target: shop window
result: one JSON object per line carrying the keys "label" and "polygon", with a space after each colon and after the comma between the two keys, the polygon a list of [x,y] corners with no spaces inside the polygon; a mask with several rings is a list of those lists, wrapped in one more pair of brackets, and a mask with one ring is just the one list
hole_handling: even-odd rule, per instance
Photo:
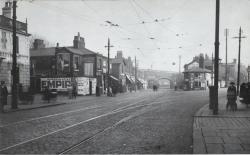
{"label": "shop window", "polygon": [[84,63],[84,75],[87,76],[93,76],[93,72],[94,66],[93,68],[94,64],[92,63]]}

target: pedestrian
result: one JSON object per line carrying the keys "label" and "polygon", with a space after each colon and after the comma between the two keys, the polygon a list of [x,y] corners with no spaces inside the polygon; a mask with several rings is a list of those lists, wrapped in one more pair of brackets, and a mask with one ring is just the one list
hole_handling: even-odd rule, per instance
{"label": "pedestrian", "polygon": [[246,83],[242,83],[240,86],[240,93],[239,97],[243,98],[242,99],[241,101],[242,103],[246,103],[247,98],[246,100],[247,94],[247,84]]}
{"label": "pedestrian", "polygon": [[231,110],[236,111],[237,109],[237,102],[236,104],[237,96],[236,87],[234,86],[235,84],[234,82],[230,82],[230,85],[227,90],[227,98],[228,102],[227,103],[226,108],[228,111],[229,106]]}
{"label": "pedestrian", "polygon": [[250,103],[250,83],[249,81],[246,85],[246,95],[245,99],[246,97],[246,102],[245,102],[247,105],[247,107]]}
{"label": "pedestrian", "polygon": [[72,96],[75,100],[76,99],[77,93],[77,84],[74,82],[72,85]]}
{"label": "pedestrian", "polygon": [[48,86],[46,86],[44,92],[44,100],[47,100],[48,104],[50,101],[50,90]]}
{"label": "pedestrian", "polygon": [[1,111],[4,112],[4,106],[7,105],[8,90],[5,84],[5,81],[1,81],[0,92],[0,101]]}

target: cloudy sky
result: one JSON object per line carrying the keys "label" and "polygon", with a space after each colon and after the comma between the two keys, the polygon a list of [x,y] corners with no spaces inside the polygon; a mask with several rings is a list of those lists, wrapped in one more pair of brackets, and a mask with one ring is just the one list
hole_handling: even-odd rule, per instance
{"label": "cloudy sky", "polygon": [[[55,45],[57,41],[62,46],[71,46],[73,41],[73,36],[79,32],[85,39],[86,47],[94,51],[107,55],[107,50],[105,46],[109,37],[113,46],[111,49],[111,55],[113,58],[117,50],[122,50],[125,56],[137,57],[140,68],[151,68],[161,70],[178,71],[178,63],[179,55],[181,55],[181,62],[182,66],[191,61],[194,56],[200,53],[211,55],[214,50],[215,26],[215,0],[80,0],[63,0],[59,1],[55,0],[19,0],[17,14],[19,20],[24,22],[27,17],[28,23],[29,33],[40,36]],[[220,58],[225,62],[225,40],[224,29],[229,28],[228,47],[228,61],[232,61],[233,58],[237,58],[238,46],[238,40],[232,38],[238,35],[240,25],[243,30],[243,35],[248,37],[242,40],[242,62],[246,65],[250,65],[250,0],[221,0],[220,33]],[[105,22],[109,20],[112,24]],[[177,65],[172,65],[174,61]],[[3,6],[3,0],[0,5]]]}

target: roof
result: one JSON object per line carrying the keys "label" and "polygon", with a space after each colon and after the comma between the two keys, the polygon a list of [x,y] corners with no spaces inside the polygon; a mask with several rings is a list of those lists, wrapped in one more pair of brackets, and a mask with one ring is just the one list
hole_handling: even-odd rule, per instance
{"label": "roof", "polygon": [[196,67],[194,68],[192,68],[185,71],[182,73],[211,73],[211,71],[207,69]]}
{"label": "roof", "polygon": [[31,57],[40,56],[55,56],[55,49],[57,48],[53,47],[48,47],[50,48],[44,48],[34,49],[30,49],[30,55]]}
{"label": "roof", "polygon": [[73,53],[81,55],[96,54],[98,54],[88,49],[84,48],[80,48],[68,47],[64,47],[64,48]]}

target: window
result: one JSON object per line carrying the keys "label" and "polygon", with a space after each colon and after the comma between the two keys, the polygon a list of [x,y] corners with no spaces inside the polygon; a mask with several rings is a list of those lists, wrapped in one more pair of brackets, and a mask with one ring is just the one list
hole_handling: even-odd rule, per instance
{"label": "window", "polygon": [[79,71],[79,67],[80,57],[78,56],[74,56],[74,71]]}
{"label": "window", "polygon": [[68,53],[61,53],[57,55],[57,70],[60,72],[69,72],[70,56]]}
{"label": "window", "polygon": [[84,63],[84,75],[87,76],[93,76],[93,68],[94,64],[92,63]]}
{"label": "window", "polygon": [[2,48],[5,49],[7,48],[7,39],[6,32],[2,31],[2,36],[1,40],[2,44]]}

